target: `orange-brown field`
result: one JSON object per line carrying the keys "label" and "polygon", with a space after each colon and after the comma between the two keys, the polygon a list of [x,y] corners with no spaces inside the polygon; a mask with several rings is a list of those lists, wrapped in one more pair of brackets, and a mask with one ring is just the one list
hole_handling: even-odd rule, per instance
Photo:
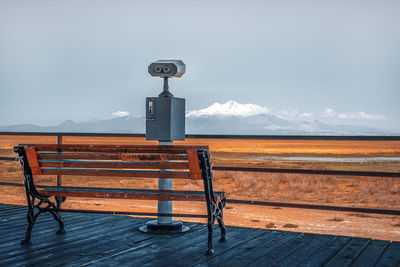
{"label": "orange-brown field", "polygon": [[[400,209],[400,179],[380,177],[375,178],[336,176],[285,174],[238,172],[214,171],[215,190],[224,190],[230,198],[335,205],[373,207]],[[400,142],[393,141],[318,141],[288,140],[251,140],[190,139],[177,143],[209,145],[213,164],[216,165],[328,169],[400,172],[400,161],[396,159],[352,162],[343,161],[329,162],[319,162],[307,160],[290,160],[270,157],[318,157],[343,158],[400,157]],[[232,205],[228,203],[225,215],[226,224],[307,232],[357,236],[400,241],[400,216],[396,216],[296,209],[249,206],[245,205]],[[156,203],[151,201],[134,202],[130,201],[97,199],[92,200],[72,198],[65,203],[65,207],[78,207],[90,209],[96,209],[128,211],[155,211]],[[151,179],[119,179],[88,177],[80,177],[81,181],[90,186],[145,188],[156,188],[156,181]],[[13,156],[12,147],[19,143],[56,143],[56,137],[0,136],[0,156]],[[120,144],[155,144],[155,142],[148,142],[141,138],[63,137],[63,143]],[[0,186],[0,203],[25,204],[23,188]],[[21,182],[21,174],[17,163],[2,161],[0,165],[0,181]],[[178,212],[205,212],[204,204],[200,203],[189,204],[176,202],[173,209]],[[201,189],[200,182],[178,181],[174,185],[175,189]],[[42,184],[54,184],[55,177],[40,177],[36,182]],[[64,175],[63,180],[64,185],[74,185],[74,179]],[[193,221],[200,219],[186,219]]]}

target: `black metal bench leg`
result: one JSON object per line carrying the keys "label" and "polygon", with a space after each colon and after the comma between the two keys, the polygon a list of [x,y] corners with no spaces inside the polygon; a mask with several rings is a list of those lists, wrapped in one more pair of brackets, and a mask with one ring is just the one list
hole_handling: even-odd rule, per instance
{"label": "black metal bench leg", "polygon": [[59,224],[59,229],[57,232],[57,234],[65,234],[66,232],[64,228],[64,223],[61,216],[60,211],[60,204],[64,202],[66,198],[64,197],[55,197],[56,203],[56,210],[50,210],[51,213],[55,219]]}
{"label": "black metal bench leg", "polygon": [[220,229],[221,235],[219,242],[223,242],[227,241],[226,234],[226,228],[223,221],[223,209],[222,202],[220,202],[218,206],[219,206],[220,212],[220,213],[217,220]]}
{"label": "black metal bench leg", "polygon": [[53,216],[55,220],[59,223],[59,231],[58,229],[57,234],[65,234],[66,232],[64,228],[64,223],[59,212],[58,211],[50,210],[50,212]]}
{"label": "black metal bench leg", "polygon": [[25,235],[25,239],[21,241],[21,245],[27,245],[31,244],[31,233],[34,225],[37,219],[41,212],[39,211],[35,216],[34,212],[34,208],[30,209],[28,209],[27,218],[28,222],[28,226]]}
{"label": "black metal bench leg", "polygon": [[208,232],[208,248],[205,255],[209,256],[214,255],[214,251],[212,247],[213,229],[215,222],[215,217],[213,216],[209,216],[208,223],[207,222]]}

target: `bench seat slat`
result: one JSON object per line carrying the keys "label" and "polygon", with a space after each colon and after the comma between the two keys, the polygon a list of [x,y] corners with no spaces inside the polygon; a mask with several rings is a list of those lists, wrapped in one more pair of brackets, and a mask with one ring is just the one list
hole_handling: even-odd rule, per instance
{"label": "bench seat slat", "polygon": [[74,152],[91,152],[118,153],[154,153],[177,154],[181,154],[185,153],[185,150],[173,150],[167,151],[169,150],[162,151],[164,150],[158,150],[147,148],[106,148],[102,147],[96,148],[75,148],[71,147],[56,149],[51,149],[45,148],[35,147],[36,151],[54,151],[63,152],[67,151]]}
{"label": "bench seat slat", "polygon": [[181,172],[173,171],[154,171],[132,170],[124,170],[102,169],[74,169],[52,168],[42,168],[42,175],[64,175],[87,176],[109,176],[126,177],[149,178],[167,178],[190,179],[189,172],[179,171]]}
{"label": "bench seat slat", "polygon": [[40,160],[40,166],[43,167],[71,168],[98,168],[133,169],[188,169],[188,164],[185,162],[132,162],[98,161],[60,161]]}
{"label": "bench seat slat", "polygon": [[[109,198],[126,199],[160,200],[167,201],[171,200],[180,201],[205,201],[205,195],[203,191],[162,190],[136,189],[107,188],[75,187],[47,187],[43,189],[40,189],[40,193],[45,196],[75,197]],[[214,192],[216,198],[224,197],[224,192]]]}
{"label": "bench seat slat", "polygon": [[187,160],[187,156],[184,154],[149,154],[143,153],[139,154],[129,153],[97,153],[81,152],[83,153],[77,152],[67,152],[63,153],[51,152],[46,153],[41,151],[38,155],[39,160],[54,160],[75,159],[79,159],[86,160],[84,159],[97,160],[125,160],[129,161],[134,160]]}

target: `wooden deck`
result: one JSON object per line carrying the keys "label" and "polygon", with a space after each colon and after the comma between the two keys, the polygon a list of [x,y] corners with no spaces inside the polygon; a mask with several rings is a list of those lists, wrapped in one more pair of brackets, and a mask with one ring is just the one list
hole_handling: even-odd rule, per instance
{"label": "wooden deck", "polygon": [[216,226],[214,247],[216,254],[211,257],[205,256],[207,230],[204,224],[192,223],[185,223],[192,228],[188,233],[176,235],[155,235],[143,233],[137,230],[139,226],[144,224],[148,219],[98,214],[72,213],[63,213],[67,233],[63,235],[56,235],[57,224],[49,213],[40,216],[33,230],[32,239],[33,243],[27,247],[21,247],[20,241],[23,237],[27,223],[25,207],[0,204],[0,266],[34,265],[47,266],[65,265],[76,266],[83,265],[108,266],[112,265],[127,266],[191,266],[195,265],[206,266],[245,266],[268,266],[272,265],[281,266],[323,266],[400,266],[400,242],[395,242],[338,236],[308,234],[260,229],[233,227],[226,227],[229,240],[225,243],[218,243],[219,230]]}

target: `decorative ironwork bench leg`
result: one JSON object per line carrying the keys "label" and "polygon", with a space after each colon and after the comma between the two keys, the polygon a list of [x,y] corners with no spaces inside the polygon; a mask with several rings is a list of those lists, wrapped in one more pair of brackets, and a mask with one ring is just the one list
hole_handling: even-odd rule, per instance
{"label": "decorative ironwork bench leg", "polygon": [[54,219],[58,222],[59,226],[59,231],[58,229],[57,234],[65,234],[66,232],[64,228],[64,223],[59,212],[58,211],[50,210],[50,213],[53,215]]}
{"label": "decorative ironwork bench leg", "polygon": [[25,188],[28,212],[27,210],[27,218],[28,224],[27,229],[25,235],[25,239],[21,241],[21,245],[27,245],[31,244],[31,235],[32,229],[37,217],[35,214],[34,208],[35,198],[31,196],[30,197],[29,188],[25,183]]}
{"label": "decorative ironwork bench leg", "polygon": [[207,225],[208,229],[208,248],[206,252],[206,254],[207,256],[214,255],[214,251],[212,247],[213,227],[214,228],[215,221],[215,217],[212,215],[210,216],[209,216]]}
{"label": "decorative ironwork bench leg", "polygon": [[39,213],[34,214],[34,208],[28,210],[27,218],[28,220],[28,225],[27,230],[25,234],[25,239],[21,241],[21,245],[27,245],[31,244],[31,233],[34,225],[38,217],[42,211],[37,212]]}
{"label": "decorative ironwork bench leg", "polygon": [[204,189],[207,207],[208,220],[207,224],[208,230],[208,247],[206,253],[207,256],[213,255],[214,253],[212,241],[213,235],[213,230],[215,223],[216,218],[221,229],[221,237],[220,241],[226,241],[225,234],[225,227],[223,222],[222,211],[222,206],[216,203],[212,184],[211,167],[209,162],[209,158],[208,151],[199,149],[198,152],[199,162],[201,170],[204,185]]}
{"label": "decorative ironwork bench leg", "polygon": [[57,234],[65,234],[66,232],[64,228],[64,223],[61,216],[60,211],[60,204],[64,202],[66,198],[64,197],[59,197],[55,196],[56,205],[55,210],[50,210],[50,211],[54,218],[59,224],[59,229],[57,232]]}
{"label": "decorative ironwork bench leg", "polygon": [[21,245],[27,245],[31,244],[31,232],[35,221],[35,217],[36,217],[34,213],[34,209],[29,207],[28,208],[27,216],[28,224],[27,229],[25,235],[25,239],[23,240],[21,240]]}
{"label": "decorative ironwork bench leg", "polygon": [[226,229],[223,220],[223,206],[222,202],[219,202],[218,207],[219,205],[220,213],[217,219],[221,234],[220,240],[218,241],[223,242],[227,241],[226,234]]}

